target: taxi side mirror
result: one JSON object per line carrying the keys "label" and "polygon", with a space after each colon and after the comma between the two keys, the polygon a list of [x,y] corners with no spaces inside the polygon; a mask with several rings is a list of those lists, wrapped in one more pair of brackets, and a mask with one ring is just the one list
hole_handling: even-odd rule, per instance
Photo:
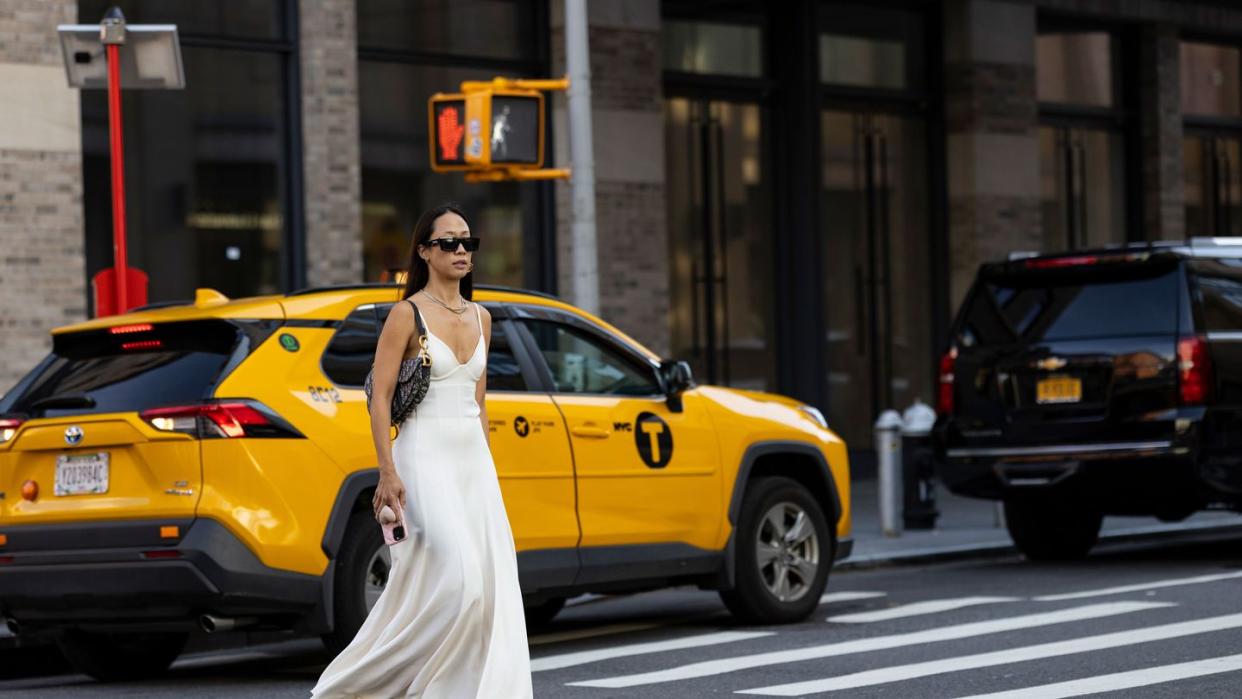
{"label": "taxi side mirror", "polygon": [[688,362],[675,360],[662,360],[659,366],[658,373],[660,385],[666,396],[669,409],[675,412],[682,411],[681,393],[695,386],[691,368]]}

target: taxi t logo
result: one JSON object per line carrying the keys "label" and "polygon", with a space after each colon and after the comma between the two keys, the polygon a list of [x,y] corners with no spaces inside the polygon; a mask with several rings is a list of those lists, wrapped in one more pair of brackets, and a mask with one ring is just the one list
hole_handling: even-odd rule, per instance
{"label": "taxi t logo", "polygon": [[642,460],[649,468],[657,469],[666,467],[671,459],[673,451],[673,440],[671,430],[666,422],[656,414],[648,412],[644,412],[639,414],[635,421],[637,428],[634,432],[637,449]]}

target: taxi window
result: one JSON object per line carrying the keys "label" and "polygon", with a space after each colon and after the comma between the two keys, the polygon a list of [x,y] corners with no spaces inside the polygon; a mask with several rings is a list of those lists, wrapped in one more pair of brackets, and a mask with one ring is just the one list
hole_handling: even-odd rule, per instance
{"label": "taxi window", "polygon": [[528,386],[522,374],[520,365],[510,345],[508,336],[504,329],[504,323],[494,323],[487,359],[487,389],[502,391],[528,391]]}
{"label": "taxi window", "polygon": [[555,392],[645,396],[660,394],[654,380],[654,373],[651,369],[639,366],[600,340],[583,332],[555,322],[540,320],[524,320],[551,374]]}
{"label": "taxi window", "polygon": [[378,330],[392,303],[380,304],[366,304],[355,309],[344,319],[324,351],[321,360],[321,366],[326,376],[335,383],[342,386],[362,386],[373,362],[378,338]]}

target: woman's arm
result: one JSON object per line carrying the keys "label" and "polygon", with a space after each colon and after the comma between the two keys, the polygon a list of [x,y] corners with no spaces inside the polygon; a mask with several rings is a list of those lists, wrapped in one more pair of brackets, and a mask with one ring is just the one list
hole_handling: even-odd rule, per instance
{"label": "woman's arm", "polygon": [[[487,373],[486,369],[476,384],[476,402],[480,408],[480,419],[483,432],[490,451],[490,430],[487,415],[485,398],[486,394]],[[490,344],[492,321],[490,314],[486,309],[480,306],[482,318],[482,331],[485,344],[485,358],[490,348]]]}
{"label": "woman's arm", "polygon": [[392,308],[382,328],[377,344],[374,363],[370,423],[380,476],[380,483],[373,498],[373,508],[376,514],[386,504],[398,511],[405,505],[405,492],[396,471],[392,456],[391,433],[391,403],[401,362],[415,326],[413,311],[406,302],[398,302]]}

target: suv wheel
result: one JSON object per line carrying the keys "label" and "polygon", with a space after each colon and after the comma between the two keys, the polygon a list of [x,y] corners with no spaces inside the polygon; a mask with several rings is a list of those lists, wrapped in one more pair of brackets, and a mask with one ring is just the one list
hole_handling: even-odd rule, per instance
{"label": "suv wheel", "polygon": [[359,511],[351,515],[336,563],[333,596],[333,631],[322,636],[325,646],[334,654],[338,654],[351,642],[387,584],[389,571],[392,567],[391,555],[383,540],[382,532],[370,511]]}
{"label": "suv wheel", "polygon": [[1006,526],[1015,545],[1029,560],[1038,561],[1075,560],[1084,558],[1097,541],[1103,517],[1099,511],[1092,508],[1080,498],[1031,498],[1006,500],[1004,505]]}
{"label": "suv wheel", "polygon": [[561,597],[553,597],[539,603],[524,607],[526,625],[528,629],[537,629],[548,624],[564,607],[567,598]]}
{"label": "suv wheel", "polygon": [[721,591],[721,598],[734,616],[747,623],[788,623],[803,620],[817,607],[833,561],[835,541],[821,508],[805,487],[793,480],[782,477],[768,477],[748,485],[734,537],[736,579],[734,589]]}
{"label": "suv wheel", "polygon": [[188,640],[188,633],[153,633],[149,634],[95,633],[73,629],[64,631],[55,641],[62,653],[77,670],[101,681],[118,681],[148,678],[162,674],[180,654]]}

